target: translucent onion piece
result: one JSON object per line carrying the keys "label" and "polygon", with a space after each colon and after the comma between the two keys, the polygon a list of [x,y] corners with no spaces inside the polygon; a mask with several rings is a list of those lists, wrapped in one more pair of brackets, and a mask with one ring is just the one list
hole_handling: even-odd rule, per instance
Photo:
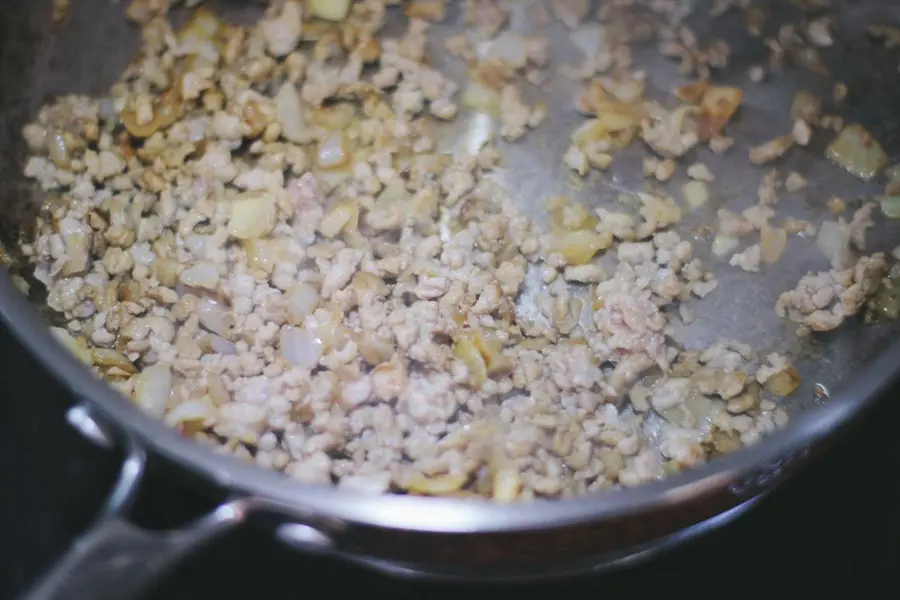
{"label": "translucent onion piece", "polygon": [[329,21],[338,22],[343,21],[348,15],[351,4],[351,0],[309,0],[308,5],[311,14],[315,17]]}
{"label": "translucent onion piece", "polygon": [[324,236],[328,238],[333,238],[343,231],[356,231],[358,226],[359,212],[360,212],[358,203],[354,200],[350,199],[344,199],[333,204],[321,221],[319,225],[319,232]]}
{"label": "translucent onion piece", "polygon": [[412,477],[407,480],[404,486],[407,491],[415,494],[430,495],[446,495],[459,491],[465,484],[469,480],[468,476],[461,474],[447,474],[428,477],[419,474]]}
{"label": "translucent onion piece", "polygon": [[413,0],[406,6],[405,14],[407,17],[420,19],[433,22],[439,22],[444,19],[446,10],[446,0]]}
{"label": "translucent onion piece", "polygon": [[380,338],[373,335],[363,335],[358,341],[358,346],[360,354],[365,361],[371,365],[376,366],[389,361],[394,354],[394,347],[389,343]]}
{"label": "translucent onion piece", "polygon": [[317,165],[323,169],[335,169],[346,166],[350,160],[350,152],[346,145],[347,141],[344,135],[340,133],[331,133],[320,141],[317,150]]}
{"label": "translucent onion piece", "polygon": [[286,327],[281,331],[280,342],[280,351],[282,356],[293,365],[309,369],[313,369],[317,365],[322,353],[323,343],[311,331],[294,327]]}
{"label": "translucent onion piece", "polygon": [[816,123],[821,112],[822,100],[805,90],[800,90],[795,95],[790,110],[791,121],[802,120],[811,123]]}
{"label": "translucent onion piece", "polygon": [[209,399],[204,397],[196,400],[188,400],[179,404],[167,413],[164,418],[164,422],[171,427],[179,426],[183,433],[192,434],[197,432],[212,424],[215,419],[215,408],[212,404]]}
{"label": "translucent onion piece", "polygon": [[248,265],[253,268],[268,274],[272,272],[276,264],[283,259],[283,245],[280,239],[256,239],[254,240],[244,240],[242,245]]}
{"label": "translucent onion piece", "polygon": [[274,99],[277,116],[282,128],[282,135],[290,142],[301,144],[310,141],[310,134],[304,118],[301,102],[293,82],[284,82]]}
{"label": "translucent onion piece", "polygon": [[850,259],[850,243],[851,237],[849,227],[833,221],[827,221],[822,224],[819,230],[816,240],[816,244],[819,249],[831,262],[837,268],[844,268],[849,265]]}
{"label": "translucent onion piece", "polygon": [[760,237],[760,255],[762,262],[769,264],[773,264],[779,261],[783,255],[786,248],[787,240],[787,232],[781,228],[765,225],[761,228]]}
{"label": "translucent onion piece", "polygon": [[711,248],[712,253],[717,257],[721,257],[729,254],[737,247],[739,240],[735,237],[719,233],[716,235],[712,243]]}
{"label": "translucent onion piece", "polygon": [[700,134],[703,141],[719,135],[737,111],[743,99],[743,92],[740,88],[711,86],[706,91],[700,104]]}
{"label": "translucent onion piece", "polygon": [[244,240],[264,237],[270,233],[275,225],[277,217],[277,207],[276,198],[273,194],[263,191],[251,191],[239,195],[232,202],[230,219],[228,225],[228,231],[231,236]]}
{"label": "translucent onion piece", "polygon": [[487,379],[488,373],[484,358],[478,348],[472,335],[467,335],[462,337],[454,344],[453,351],[454,355],[465,364],[469,371],[471,383],[476,389],[481,387]]}
{"label": "translucent onion piece", "polygon": [[179,274],[179,281],[186,286],[211,290],[215,290],[219,282],[219,274],[218,270],[214,264],[206,261],[201,261],[192,266],[185,269]]}
{"label": "translucent onion piece", "polygon": [[234,356],[237,352],[236,345],[223,337],[213,334],[205,336],[204,344],[200,346],[212,353]]}
{"label": "translucent onion piece", "polygon": [[503,468],[494,473],[492,479],[492,496],[495,501],[500,502],[511,502],[517,498],[521,489],[522,482],[518,472],[514,469],[508,468]]}
{"label": "translucent onion piece", "polygon": [[550,222],[554,229],[573,231],[578,230],[594,230],[599,223],[599,219],[588,210],[583,204],[573,201],[567,197],[563,196],[553,196],[548,201],[548,210],[550,218]]}
{"label": "translucent onion piece", "polygon": [[234,324],[234,319],[226,308],[222,304],[211,298],[205,297],[199,299],[196,306],[196,311],[200,324],[208,330],[220,336],[226,336]]}
{"label": "translucent onion piece", "polygon": [[288,292],[286,296],[286,314],[288,322],[294,325],[302,325],[307,317],[313,313],[318,306],[320,298],[320,295],[317,289],[308,283],[302,282],[292,287]]}
{"label": "translucent onion piece", "polygon": [[225,383],[221,375],[213,373],[207,374],[207,394],[212,403],[216,406],[221,406],[231,401],[231,395],[228,391]]}
{"label": "translucent onion piece", "polygon": [[612,233],[581,230],[556,235],[554,240],[552,250],[564,256],[569,265],[583,265],[588,263],[599,251],[607,249],[612,245],[613,238]]}
{"label": "translucent onion piece", "polygon": [[888,158],[879,143],[860,124],[850,124],[845,127],[826,149],[826,156],[852,174],[864,180],[870,180],[888,165]]}
{"label": "translucent onion piece", "polygon": [[157,364],[145,368],[136,378],[134,397],[135,403],[149,414],[158,418],[162,418],[165,412],[172,386],[173,378],[171,370],[167,365]]}
{"label": "translucent onion piece", "polygon": [[900,219],[900,196],[882,196],[876,198],[880,205],[882,213],[889,219]]}
{"label": "translucent onion piece", "polygon": [[702,181],[689,181],[683,185],[682,190],[686,203],[691,210],[695,210],[706,204],[709,199],[709,192],[706,183]]}
{"label": "translucent onion piece", "polygon": [[770,393],[776,396],[783,397],[788,396],[798,389],[802,381],[801,377],[793,366],[788,366],[783,370],[770,377],[764,385],[765,389]]}

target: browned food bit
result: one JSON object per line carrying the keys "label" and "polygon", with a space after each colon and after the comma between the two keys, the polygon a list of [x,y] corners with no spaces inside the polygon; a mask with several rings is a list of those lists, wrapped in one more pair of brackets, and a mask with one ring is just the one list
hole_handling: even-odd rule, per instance
{"label": "browned food bit", "polygon": [[743,101],[743,91],[738,88],[711,86],[704,93],[700,105],[699,135],[701,141],[706,141],[721,134],[725,126],[733,117]]}
{"label": "browned food bit", "polygon": [[445,0],[413,0],[406,6],[405,13],[408,17],[417,18],[433,22],[441,22],[445,18],[446,12],[446,5]]}
{"label": "browned food bit", "polygon": [[183,112],[180,86],[176,85],[151,102],[141,102],[137,99],[132,107],[124,109],[121,114],[121,120],[126,130],[132,135],[139,138],[147,138],[158,131],[166,129],[177,121],[181,116]]}
{"label": "browned food bit", "polygon": [[775,138],[758,146],[751,148],[749,156],[751,164],[760,165],[773,161],[782,156],[791,148],[794,143],[793,135],[784,135]]}
{"label": "browned food bit", "polygon": [[802,382],[800,375],[793,366],[789,365],[786,368],[771,376],[765,383],[765,390],[776,396],[784,397],[793,394],[799,387]]}

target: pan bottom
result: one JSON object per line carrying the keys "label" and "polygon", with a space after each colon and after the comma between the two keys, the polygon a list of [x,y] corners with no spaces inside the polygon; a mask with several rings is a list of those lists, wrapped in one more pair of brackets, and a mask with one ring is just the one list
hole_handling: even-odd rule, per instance
{"label": "pan bottom", "polygon": [[[539,569],[529,568],[528,572],[500,571],[494,570],[483,572],[457,568],[444,569],[436,565],[421,565],[389,561],[345,553],[335,554],[336,559],[393,577],[413,581],[460,583],[514,583],[541,582],[603,573],[637,566],[679,546],[719,529],[738,519],[767,497],[766,493],[750,499],[719,514],[674,533],[631,548],[563,564],[553,565]],[[309,552],[307,540],[292,540],[290,535],[280,534],[278,538],[287,545]]]}

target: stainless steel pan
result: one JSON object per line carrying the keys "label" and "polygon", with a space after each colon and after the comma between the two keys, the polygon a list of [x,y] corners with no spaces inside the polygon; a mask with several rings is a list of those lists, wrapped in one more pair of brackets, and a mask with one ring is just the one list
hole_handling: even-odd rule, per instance
{"label": "stainless steel pan", "polygon": [[[811,242],[794,246],[776,271],[751,276],[726,267],[717,271],[720,290],[704,304],[701,322],[686,333],[688,343],[710,343],[721,336],[737,338],[761,348],[781,347],[797,356],[805,387],[790,406],[792,424],[760,443],[698,468],[649,485],[581,498],[501,506],[478,502],[398,496],[364,496],[332,489],[299,485],[280,476],[212,453],[146,416],[98,380],[50,336],[42,312],[17,291],[7,273],[0,274],[0,314],[17,337],[70,389],[76,403],[69,411],[71,423],[99,445],[125,447],[127,455],[118,484],[102,516],[29,596],[35,599],[124,598],[139,591],[172,562],[229,528],[241,526],[251,514],[268,514],[275,536],[303,551],[323,553],[397,575],[506,579],[557,575],[627,564],[736,516],[820,450],[876,399],[900,367],[899,329],[892,322],[866,326],[850,321],[838,332],[799,344],[772,310],[776,297],[822,260]],[[8,6],[0,23],[0,205],[5,247],[13,255],[18,231],[39,204],[33,186],[22,177],[21,127],[50,96],[72,92],[99,93],[116,77],[135,51],[136,32],[108,0],[75,0],[63,22],[53,23],[50,0],[32,0]],[[747,166],[745,149],[790,129],[786,111],[795,90],[802,87],[828,93],[832,80],[790,67],[760,87],[746,83],[746,68],[766,58],[760,39],[748,39],[738,10],[719,21],[695,20],[697,34],[728,39],[732,49],[729,69],[720,77],[747,89],[745,105],[728,132],[738,140],[738,151],[714,160],[724,207],[741,208],[753,202],[762,169]],[[864,31],[872,23],[900,22],[900,8],[890,2],[834,0],[831,4],[839,25],[838,42],[824,54],[833,76],[851,89],[843,115],[864,124],[896,159],[900,144],[898,57],[871,40]],[[139,484],[148,454],[169,462],[203,486],[230,489],[232,499],[188,526],[168,533],[145,531],[128,521],[128,505]],[[558,162],[577,117],[571,111],[551,112],[550,122],[507,151],[506,183],[529,198],[543,197],[568,176]],[[881,193],[878,184],[863,184],[824,161],[819,141],[812,150],[792,153],[778,168],[799,168],[812,183],[808,202],[787,208],[792,215],[818,221],[825,215],[824,199],[835,193],[848,200]],[[584,188],[579,199],[592,206],[611,200],[616,190],[638,188],[642,182],[639,153],[617,162],[613,175]],[[661,92],[674,83],[672,65],[649,47],[637,56]],[[573,87],[559,76],[541,90],[549,105],[571,106]],[[890,251],[900,240],[897,227],[879,223],[870,239],[871,250]],[[226,17],[242,18],[259,13],[257,5],[225,1],[218,6]],[[798,15],[791,2],[766,2],[775,20]],[[816,403],[812,386],[819,381],[831,391],[829,400]],[[463,119],[454,135],[456,139],[476,126]],[[538,200],[523,207],[538,215]]]}

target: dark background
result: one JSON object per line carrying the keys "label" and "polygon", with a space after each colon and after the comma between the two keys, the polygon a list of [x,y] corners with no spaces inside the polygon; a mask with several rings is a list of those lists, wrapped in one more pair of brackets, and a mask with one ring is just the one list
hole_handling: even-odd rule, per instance
{"label": "dark background", "polygon": [[[837,597],[836,591],[852,589],[854,598],[896,597],[900,574],[900,457],[896,434],[900,421],[900,399],[893,392],[821,460],[732,525],[646,564],[623,572],[557,583],[528,586],[541,597],[598,598],[610,592],[641,598],[674,592],[690,597],[728,597],[780,591],[802,592],[802,598]],[[60,386],[0,326],[0,477],[0,598],[15,598],[90,522],[113,483],[118,467],[118,456],[88,444],[64,422],[66,397]],[[248,529],[229,535],[184,564],[151,595],[152,600],[294,598],[326,595],[333,599],[361,588],[396,598],[451,597],[457,598],[518,597],[527,590],[506,586],[457,586],[399,582],[322,559],[314,559],[291,552],[270,539],[263,529]],[[186,489],[167,470],[153,469],[135,509],[136,519],[156,526],[178,524],[200,513],[208,501]]]}

